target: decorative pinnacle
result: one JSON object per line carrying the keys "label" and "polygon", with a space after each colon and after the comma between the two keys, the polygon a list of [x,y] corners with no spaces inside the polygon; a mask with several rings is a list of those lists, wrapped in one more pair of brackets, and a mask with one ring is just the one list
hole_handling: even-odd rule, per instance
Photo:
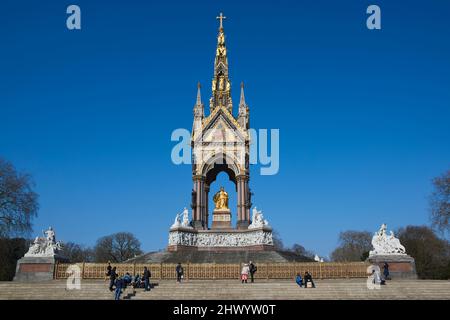
{"label": "decorative pinnacle", "polygon": [[200,82],[198,82],[197,87],[198,89],[197,94],[196,105],[200,106],[201,104],[201,93],[200,89],[201,87]]}
{"label": "decorative pinnacle", "polygon": [[240,103],[240,107],[246,106],[244,91],[244,82],[241,82],[241,90]]}

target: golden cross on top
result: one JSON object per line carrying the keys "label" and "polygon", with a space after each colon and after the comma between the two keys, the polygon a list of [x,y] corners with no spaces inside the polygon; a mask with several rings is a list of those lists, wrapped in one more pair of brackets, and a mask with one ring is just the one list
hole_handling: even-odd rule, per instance
{"label": "golden cross on top", "polygon": [[220,20],[220,29],[223,29],[223,19],[227,19],[225,18],[227,17],[223,16],[222,11],[219,16],[215,18]]}

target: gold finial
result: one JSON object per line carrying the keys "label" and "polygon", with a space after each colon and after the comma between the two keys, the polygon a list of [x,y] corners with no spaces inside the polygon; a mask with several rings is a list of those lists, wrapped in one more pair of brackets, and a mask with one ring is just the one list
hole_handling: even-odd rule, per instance
{"label": "gold finial", "polygon": [[244,82],[242,80],[241,84],[241,88],[244,88]]}
{"label": "gold finial", "polygon": [[201,87],[201,85],[199,81],[197,84],[197,88],[200,89]]}
{"label": "gold finial", "polygon": [[222,11],[219,16],[215,18],[220,20],[220,29],[223,29],[223,19],[227,19],[225,18],[227,17],[223,16]]}

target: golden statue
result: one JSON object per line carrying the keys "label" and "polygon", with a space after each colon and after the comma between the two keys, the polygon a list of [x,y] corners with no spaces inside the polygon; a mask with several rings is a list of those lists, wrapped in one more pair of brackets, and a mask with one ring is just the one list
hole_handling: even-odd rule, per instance
{"label": "golden statue", "polygon": [[214,195],[213,200],[215,203],[215,209],[229,209],[228,206],[228,196],[227,192],[225,192],[223,187],[221,187],[219,191]]}

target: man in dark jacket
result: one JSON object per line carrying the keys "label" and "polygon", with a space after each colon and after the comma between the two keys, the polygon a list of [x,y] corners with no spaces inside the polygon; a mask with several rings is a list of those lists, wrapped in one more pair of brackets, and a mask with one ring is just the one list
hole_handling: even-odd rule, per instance
{"label": "man in dark jacket", "polygon": [[111,269],[110,276],[110,283],[109,290],[112,291],[113,291],[113,287],[115,283],[116,277],[117,279],[116,267],[114,267]]}
{"label": "man in dark jacket", "polygon": [[150,291],[150,280],[151,274],[147,267],[144,267],[143,278],[145,287],[145,291]]}
{"label": "man in dark jacket", "polygon": [[182,265],[181,267],[181,263],[178,263],[176,267],[177,281],[178,282],[180,283],[183,276],[184,271]]}
{"label": "man in dark jacket", "polygon": [[251,283],[255,282],[254,281],[254,274],[256,273],[257,269],[256,265],[251,262],[253,261],[250,261],[249,264],[249,270],[251,279]]}
{"label": "man in dark jacket", "polygon": [[389,275],[390,274],[389,271],[389,266],[387,262],[385,262],[383,268],[384,280],[390,280]]}
{"label": "man in dark jacket", "polygon": [[110,263],[108,260],[108,265],[106,271],[107,269],[106,276],[109,277],[110,277],[112,268]]}
{"label": "man in dark jacket", "polygon": [[315,285],[311,275],[309,272],[305,272],[304,281],[305,288],[309,287],[308,286],[308,282],[312,282],[311,283],[312,288],[315,288]]}
{"label": "man in dark jacket", "polygon": [[115,280],[115,287],[116,285],[115,292],[115,300],[120,300],[120,296],[122,292],[122,288],[124,288],[125,287],[124,282],[122,278],[119,278]]}

